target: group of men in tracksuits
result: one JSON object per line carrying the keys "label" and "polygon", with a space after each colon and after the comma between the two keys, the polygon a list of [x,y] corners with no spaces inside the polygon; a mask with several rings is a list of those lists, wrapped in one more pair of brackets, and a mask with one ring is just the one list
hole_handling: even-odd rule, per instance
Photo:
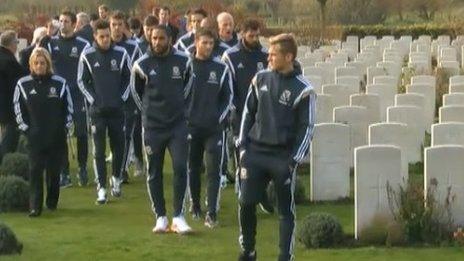
{"label": "group of men in tracksuits", "polygon": [[[241,27],[241,39],[234,34],[228,39],[223,39],[207,25],[208,14],[202,9],[191,10],[189,17],[191,31],[174,43],[171,30],[152,16],[146,17],[143,23],[144,34],[136,41],[124,37],[125,15],[116,11],[106,20],[98,20],[94,27],[94,43],[89,43],[73,34],[71,29],[77,18],[71,13],[63,12],[60,17],[60,34],[43,43],[50,53],[56,73],[66,79],[72,98],[80,184],[85,185],[88,181],[87,169],[88,127],[93,137],[94,165],[97,187],[97,204],[107,203],[106,146],[107,132],[112,156],[111,194],[115,197],[121,196],[121,185],[127,177],[130,149],[134,153],[139,170],[143,169],[142,150],[148,167],[147,184],[152,209],[156,217],[153,233],[175,232],[183,235],[192,231],[184,217],[184,207],[186,194],[190,199],[190,210],[194,218],[202,218],[200,174],[205,168],[208,182],[204,225],[210,228],[218,226],[218,216],[221,178],[227,173],[227,142],[235,145],[230,153],[238,168],[236,177],[240,206],[239,213],[242,251],[239,260],[255,260],[256,205],[266,202],[265,189],[271,179],[275,183],[280,219],[280,260],[290,260],[293,256],[294,206],[293,198],[296,166],[308,152],[313,130],[315,96],[310,85],[295,67],[296,45],[294,38],[287,35],[271,41],[272,52],[268,53],[259,43],[260,22],[248,18]],[[163,166],[166,149],[171,154],[173,173],[173,216],[171,224],[168,220],[163,187]],[[69,164],[66,160],[61,181],[63,185],[69,184]],[[231,16],[225,12],[218,16],[218,23],[230,23]]]}

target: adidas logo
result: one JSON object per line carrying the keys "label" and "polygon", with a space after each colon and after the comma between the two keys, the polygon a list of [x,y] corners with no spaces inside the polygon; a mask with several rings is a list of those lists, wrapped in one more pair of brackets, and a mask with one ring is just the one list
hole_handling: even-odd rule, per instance
{"label": "adidas logo", "polygon": [[260,89],[261,91],[266,92],[268,91],[268,89],[267,85],[263,85]]}
{"label": "adidas logo", "polygon": [[100,67],[100,64],[97,62],[92,66],[96,67]]}
{"label": "adidas logo", "polygon": [[33,89],[29,92],[30,95],[34,95],[38,93],[35,91],[37,90]]}
{"label": "adidas logo", "polygon": [[153,70],[151,70],[149,74],[150,75],[157,75],[157,73]]}
{"label": "adidas logo", "polygon": [[242,63],[238,63],[240,64],[236,67],[239,68],[244,68],[244,65]]}
{"label": "adidas logo", "polygon": [[59,51],[59,47],[57,46],[56,45],[53,49],[53,50],[58,51]]}
{"label": "adidas logo", "polygon": [[291,181],[289,177],[284,183],[284,185],[288,185],[291,184]]}
{"label": "adidas logo", "polygon": [[220,140],[217,144],[217,146],[222,146],[222,140]]}

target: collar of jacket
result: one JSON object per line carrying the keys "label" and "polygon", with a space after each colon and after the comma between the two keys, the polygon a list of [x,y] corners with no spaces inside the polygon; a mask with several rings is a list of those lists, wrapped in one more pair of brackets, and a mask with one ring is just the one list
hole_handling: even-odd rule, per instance
{"label": "collar of jacket", "polygon": [[101,49],[95,41],[92,45],[94,48],[100,52],[105,53],[109,51],[114,48],[114,43],[111,43],[109,48],[106,50]]}
{"label": "collar of jacket", "polygon": [[169,56],[174,53],[174,49],[170,44],[169,49],[169,50],[167,54],[163,55],[159,55],[153,52],[152,48],[150,45],[149,48],[147,48],[146,54],[151,57],[162,58],[168,57]]}
{"label": "collar of jacket", "polygon": [[51,74],[39,75],[32,73],[31,72],[31,76],[34,80],[39,81],[45,81],[49,80],[52,76]]}
{"label": "collar of jacket", "polygon": [[250,48],[243,42],[246,40],[242,39],[241,39],[238,44],[240,49],[250,52],[252,52],[257,51],[262,49],[262,46],[260,42],[255,48]]}
{"label": "collar of jacket", "polygon": [[58,36],[60,40],[67,40],[65,41],[73,40],[77,37],[75,33],[74,33],[69,37],[65,37],[60,34]]}

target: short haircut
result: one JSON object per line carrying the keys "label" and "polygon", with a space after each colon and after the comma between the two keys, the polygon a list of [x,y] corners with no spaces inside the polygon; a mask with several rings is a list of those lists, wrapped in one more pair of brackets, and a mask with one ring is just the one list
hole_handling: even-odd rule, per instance
{"label": "short haircut", "polygon": [[156,17],[152,15],[147,15],[149,16],[145,17],[143,25],[145,26],[149,26],[149,27],[158,25],[159,24],[159,20]]}
{"label": "short haircut", "polygon": [[169,7],[167,6],[162,6],[158,11],[158,15],[161,10],[167,11],[170,15],[171,13],[171,11]]}
{"label": "short haircut", "polygon": [[4,47],[8,47],[14,43],[18,43],[17,35],[15,31],[11,30],[8,30],[1,33],[0,38],[0,46]]}
{"label": "short haircut", "polygon": [[109,11],[109,7],[107,5],[103,4],[99,6],[98,9],[101,9],[105,11]]}
{"label": "short haircut", "polygon": [[93,21],[91,22],[99,20],[99,18],[98,14],[92,13],[90,16],[90,21]]}
{"label": "short haircut", "polygon": [[201,39],[199,38],[203,36],[209,37],[213,39],[216,39],[216,35],[212,30],[208,28],[200,27],[195,33],[195,40]]}
{"label": "short haircut", "polygon": [[90,23],[90,19],[88,14],[84,12],[81,12],[77,14],[76,17],[79,20],[84,24],[88,24]]}
{"label": "short haircut", "polygon": [[216,19],[218,23],[222,20],[228,18],[232,20],[233,22],[234,20],[234,19],[232,15],[230,13],[226,12],[220,12],[222,13],[218,14]]}
{"label": "short haircut", "polygon": [[242,22],[242,23],[240,27],[240,31],[243,32],[252,31],[256,31],[262,29],[262,25],[260,21],[256,19],[250,18],[249,18]]}
{"label": "short haircut", "polygon": [[160,25],[158,24],[154,26],[152,33],[153,33],[153,31],[157,30],[161,30],[165,32],[168,37],[171,37],[171,33],[169,29],[169,28],[164,25]]}
{"label": "short haircut", "polygon": [[100,19],[96,21],[94,32],[97,33],[97,30],[102,30],[109,29],[110,27],[110,25],[108,21],[101,19]]}
{"label": "short haircut", "polygon": [[293,34],[289,34],[283,33],[270,38],[270,45],[279,45],[279,51],[284,54],[288,54],[288,53],[292,54],[293,58],[294,61],[297,55],[297,45],[296,40]]}
{"label": "short haircut", "polygon": [[37,60],[38,56],[39,58],[40,56],[45,58],[47,64],[47,68],[46,72],[50,75],[53,74],[53,68],[51,58],[49,53],[45,48],[41,47],[36,47],[32,52],[30,57],[29,60],[29,68],[32,73],[32,71],[33,63]]}
{"label": "short haircut", "polygon": [[203,16],[203,17],[207,17],[208,15],[208,13],[203,9],[201,8],[197,8],[192,10],[191,11],[189,15],[190,16],[199,14]]}
{"label": "short haircut", "polygon": [[47,35],[47,28],[45,27],[39,27],[35,29],[33,33],[33,37],[32,44],[39,44],[40,40],[46,35]]}
{"label": "short haircut", "polygon": [[141,22],[138,18],[132,17],[128,19],[129,28],[132,29],[140,29],[142,26]]}
{"label": "short haircut", "polygon": [[76,23],[76,15],[72,12],[68,10],[63,10],[65,11],[62,11],[60,15],[66,16],[70,18],[73,25],[74,24]]}
{"label": "short haircut", "polygon": [[126,19],[126,15],[121,11],[119,10],[114,11],[111,15],[110,18],[110,19],[117,20],[124,20]]}

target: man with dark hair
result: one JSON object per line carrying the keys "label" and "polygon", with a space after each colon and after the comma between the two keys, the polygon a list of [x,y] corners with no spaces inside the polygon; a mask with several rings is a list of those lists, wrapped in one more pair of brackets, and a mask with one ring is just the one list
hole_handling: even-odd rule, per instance
{"label": "man with dark hair", "polygon": [[191,30],[190,32],[184,35],[180,38],[178,40],[174,47],[179,50],[181,51],[185,51],[189,49],[193,44],[194,46],[194,35],[196,30],[201,27],[201,21],[208,16],[207,12],[203,9],[199,8],[191,11],[189,15],[189,22]]}
{"label": "man with dark hair", "polygon": [[[268,54],[266,49],[262,47],[259,41],[260,31],[261,26],[258,20],[252,19],[246,19],[242,25],[241,32],[242,37],[239,43],[225,52],[223,56],[223,60],[228,66],[232,74],[234,93],[234,99],[233,103],[234,107],[231,114],[232,136],[233,136],[232,140],[237,140],[239,133],[241,118],[246,97],[251,80],[257,72],[266,68],[268,64],[267,59]],[[238,187],[239,178],[238,173],[239,169],[238,162],[238,152],[233,146],[230,150],[234,151],[231,161],[236,164],[236,187],[238,192],[239,185]],[[266,200],[260,205],[262,209],[269,213],[273,213],[273,207]]]}
{"label": "man with dark hair", "polygon": [[[75,14],[69,11],[65,11],[60,14],[59,20],[61,25],[59,35],[52,37],[48,44],[44,46],[48,50],[51,55],[54,70],[56,74],[64,78],[68,84],[73,102],[74,110],[73,118],[75,125],[74,134],[77,139],[77,155],[79,171],[79,184],[84,187],[88,181],[87,165],[88,149],[86,105],[84,98],[79,90],[77,83],[77,70],[80,56],[84,49],[88,48],[90,44],[82,38],[75,35],[74,30],[76,22],[76,18]],[[64,158],[64,166],[61,174],[60,187],[66,187],[72,186],[69,174],[69,159],[66,155]]]}
{"label": "man with dark hair", "polygon": [[180,234],[190,233],[192,230],[185,220],[183,213],[183,205],[187,181],[187,129],[185,115],[185,95],[193,79],[193,75],[189,72],[190,62],[188,58],[184,53],[172,48],[171,39],[166,27],[161,25],[157,25],[152,29],[151,38],[151,46],[143,56],[135,62],[132,72],[131,81],[132,94],[138,107],[142,113],[142,121],[144,132],[145,153],[148,160],[148,174],[147,185],[150,199],[152,203],[152,209],[156,217],[156,224],[152,231],[156,233],[166,233],[170,229],[166,211],[163,184],[163,167],[166,148],[168,148],[172,161],[174,175],[172,184],[174,188],[173,205],[174,212],[171,226],[171,230]]}
{"label": "man with dark hair", "polygon": [[158,16],[160,25],[164,25],[168,28],[171,35],[172,41],[172,42],[176,42],[179,33],[179,29],[174,25],[171,22],[170,24],[171,12],[170,7],[164,6],[160,8],[159,9],[157,14]]}
{"label": "man with dark hair", "polygon": [[280,224],[279,229],[280,238],[279,243],[280,251],[278,261],[284,261],[293,260],[294,256],[295,208],[294,195],[297,165],[302,161],[308,152],[314,129],[316,95],[311,85],[294,68],[297,46],[293,35],[283,34],[271,38],[268,60],[270,69],[258,72],[253,79],[246,99],[237,146],[240,147],[241,177],[239,202],[240,243],[242,251],[238,260],[256,260],[255,239],[257,222],[256,213],[256,204],[259,203],[269,180],[273,180],[275,187]]}
{"label": "man with dark hair", "polygon": [[152,31],[154,27],[156,27],[159,23],[157,18],[156,17],[152,15],[148,15],[144,20],[143,27],[144,34],[143,35],[138,41],[139,48],[143,55],[149,49],[151,36]]}
{"label": "man with dark hair", "polygon": [[1,129],[0,152],[0,165],[4,155],[16,151],[19,138],[19,132],[18,132],[13,109],[13,96],[17,80],[25,74],[25,71],[15,58],[15,55],[19,41],[18,42],[16,31],[8,30],[0,34],[0,125]]}
{"label": "man with dark hair", "polygon": [[[217,28],[214,19],[207,17],[202,20],[202,21],[200,25],[200,28],[210,30],[214,37],[214,45],[211,56],[214,58],[218,58],[220,59],[224,53],[229,47],[225,44],[222,42],[218,40]],[[185,52],[190,55],[194,55],[196,51],[196,45],[194,44],[189,47]]]}
{"label": "man with dark hair", "polygon": [[[123,183],[127,183],[129,179],[128,174],[129,163],[131,148],[133,148],[136,166],[135,176],[140,176],[144,174],[143,167],[142,144],[141,130],[139,127],[139,132],[134,133],[136,121],[140,119],[140,115],[135,104],[132,99],[129,99],[125,105],[125,150],[123,160],[124,170],[122,175]],[[125,20],[125,15],[120,11],[114,11],[110,18],[111,40],[117,46],[119,46],[125,49],[129,56],[129,64],[131,68],[134,62],[141,57],[141,53],[136,42],[130,39],[126,39],[124,34]]]}
{"label": "man with dark hair", "polygon": [[119,46],[111,44],[111,37],[110,26],[108,22],[104,20],[99,20],[96,24],[94,35],[95,41],[92,47],[88,48],[82,53],[79,64],[78,73],[78,78],[79,88],[90,105],[89,111],[92,121],[92,129],[94,144],[94,160],[95,172],[98,180],[96,204],[104,204],[107,202],[106,187],[106,164],[105,159],[107,131],[109,136],[110,148],[113,156],[112,167],[112,176],[110,180],[111,187],[111,194],[115,197],[120,197],[121,193],[121,178],[123,170],[124,140],[124,104],[127,100],[130,93],[130,59],[125,49]]}
{"label": "man with dark hair", "polygon": [[128,20],[129,29],[132,34],[132,39],[136,40],[142,36],[143,34],[141,21],[137,18],[133,17],[130,17]]}
{"label": "man with dark hair", "polygon": [[187,93],[188,104],[187,117],[189,133],[189,159],[188,163],[189,173],[189,185],[192,202],[191,210],[194,218],[198,219],[202,215],[200,199],[201,189],[200,176],[204,153],[206,157],[206,169],[208,181],[207,192],[207,212],[204,223],[206,227],[213,228],[217,226],[217,211],[219,204],[220,181],[222,169],[225,140],[224,128],[233,97],[230,74],[226,65],[217,57],[212,56],[212,54],[216,39],[215,33],[205,28],[201,28],[196,31],[195,38],[195,51],[192,55],[192,71],[196,79]]}

